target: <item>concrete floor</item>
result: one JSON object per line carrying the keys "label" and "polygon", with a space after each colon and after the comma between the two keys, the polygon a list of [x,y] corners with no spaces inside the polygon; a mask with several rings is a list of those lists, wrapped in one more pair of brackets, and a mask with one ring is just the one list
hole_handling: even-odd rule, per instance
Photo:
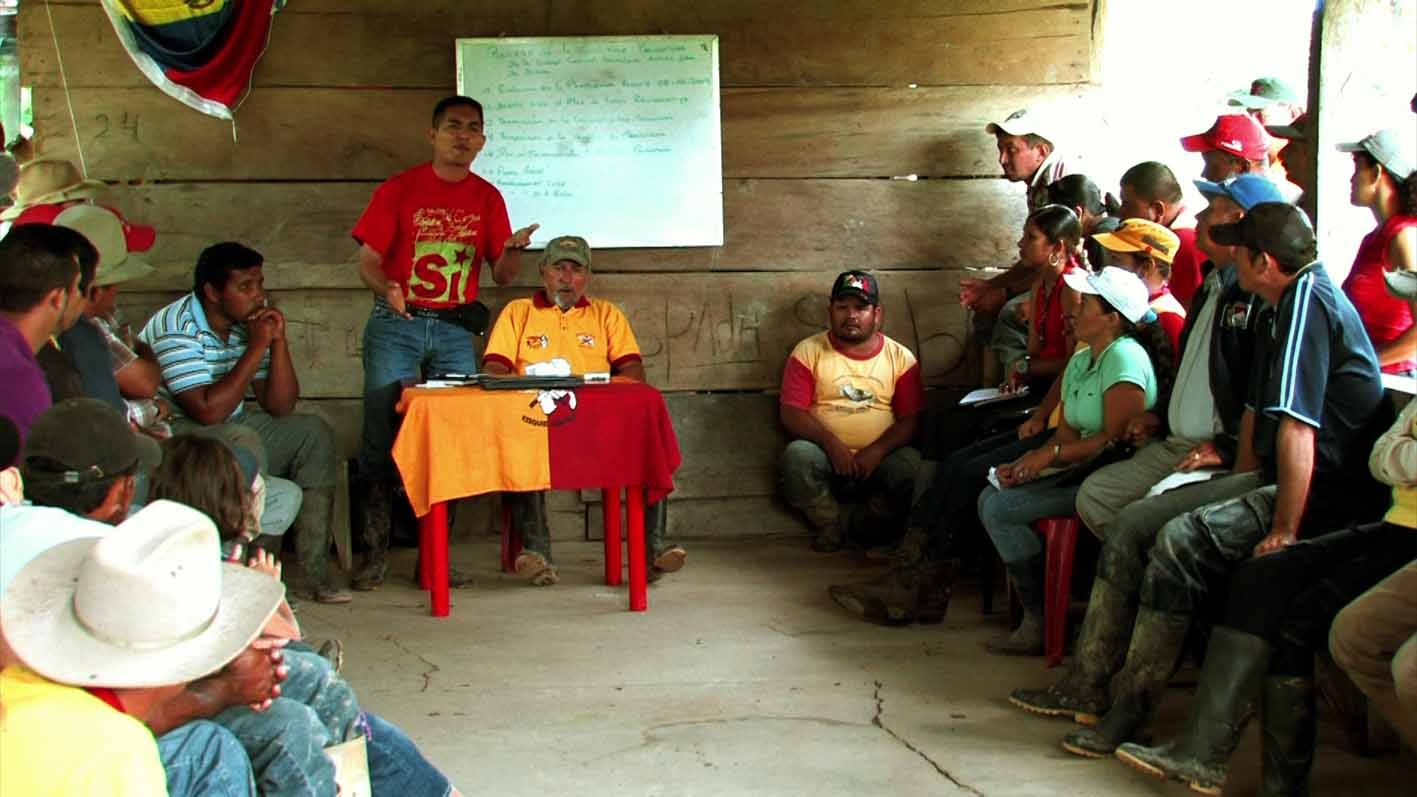
{"label": "concrete floor", "polygon": [[[986,654],[982,642],[1002,629],[1002,616],[980,616],[977,589],[964,586],[943,626],[884,629],[851,619],[826,598],[826,585],[871,576],[880,566],[810,552],[803,541],[694,544],[686,569],[651,588],[648,614],[628,614],[626,589],[603,586],[598,543],[556,543],[562,583],[538,590],[496,572],[496,544],[477,542],[454,547],[453,562],[480,577],[475,587],[454,592],[451,618],[429,618],[425,596],[411,582],[413,551],[399,551],[391,583],[345,607],[300,604],[300,615],[309,637],[339,636],[346,648],[345,673],[367,707],[401,725],[465,793],[507,795],[580,794],[655,795],[801,794],[1008,795],[1190,794],[1182,786],[1150,780],[1112,760],[1089,761],[1064,753],[1057,745],[1070,723],[1031,717],[1009,707],[1004,698],[1013,687],[1048,684],[1055,676],[1037,659],[1007,659]],[[1315,774],[1315,795],[1410,794],[1414,771],[1408,759],[1354,757],[1336,748],[1337,728],[1324,726]],[[1235,760],[1230,794],[1253,794],[1259,770],[1257,735],[1252,728]],[[1189,693],[1173,688],[1157,727],[1163,738],[1174,733],[1184,719]]]}

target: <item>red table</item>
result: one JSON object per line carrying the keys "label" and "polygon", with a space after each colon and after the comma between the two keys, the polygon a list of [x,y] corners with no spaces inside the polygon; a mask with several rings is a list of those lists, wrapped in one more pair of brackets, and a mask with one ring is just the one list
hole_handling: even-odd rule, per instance
{"label": "red table", "polygon": [[646,502],[662,500],[673,488],[673,474],[680,464],[680,452],[662,395],[652,386],[618,377],[608,385],[588,385],[568,391],[491,391],[478,388],[412,388],[405,390],[397,409],[405,415],[393,452],[415,513],[420,517],[420,553],[433,616],[449,615],[447,501],[490,492],[601,488],[604,499],[606,584],[617,585],[621,582],[620,541],[620,490],[625,489],[631,611],[647,610],[645,546],[643,520]]}

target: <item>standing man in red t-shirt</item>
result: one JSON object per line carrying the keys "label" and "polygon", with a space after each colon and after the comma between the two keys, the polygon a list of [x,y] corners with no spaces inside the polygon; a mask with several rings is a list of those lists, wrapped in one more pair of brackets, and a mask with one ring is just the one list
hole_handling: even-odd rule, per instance
{"label": "standing man in red t-shirt", "polygon": [[386,575],[385,553],[389,543],[392,484],[397,475],[390,455],[396,429],[395,406],[405,380],[419,380],[421,372],[470,374],[478,370],[472,336],[486,330],[487,311],[477,300],[481,264],[486,261],[498,286],[510,283],[519,271],[520,250],[528,246],[537,224],[512,232],[503,198],[497,188],[469,170],[485,144],[483,106],[469,97],[451,96],[436,104],[427,134],[432,150],[432,160],[397,174],[379,186],[351,234],[359,244],[359,275],[375,297],[363,337],[364,397],[363,435],[359,466],[369,560],[351,581],[354,589],[376,589]]}

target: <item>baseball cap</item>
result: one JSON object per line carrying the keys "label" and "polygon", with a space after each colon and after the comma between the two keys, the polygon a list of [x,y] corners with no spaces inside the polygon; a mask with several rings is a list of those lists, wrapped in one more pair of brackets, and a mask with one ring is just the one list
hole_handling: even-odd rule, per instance
{"label": "baseball cap", "polygon": [[1188,152],[1204,152],[1212,150],[1219,150],[1251,160],[1263,160],[1268,154],[1265,131],[1254,118],[1247,114],[1228,114],[1219,116],[1208,131],[1180,138],[1181,147]]}
{"label": "baseball cap", "polygon": [[1211,226],[1210,237],[1218,244],[1232,246],[1245,246],[1250,249],[1270,254],[1282,263],[1293,265],[1303,265],[1315,259],[1317,252],[1314,229],[1302,209],[1284,202],[1264,202],[1254,206],[1237,222]]}
{"label": "baseball cap", "polygon": [[1247,173],[1219,182],[1215,182],[1197,179],[1193,181],[1199,192],[1206,196],[1222,196],[1227,197],[1246,210],[1262,202],[1281,202],[1285,200],[1277,185],[1267,178],[1256,174]]}
{"label": "baseball cap", "polygon": [[1299,115],[1290,125],[1281,125],[1265,126],[1266,131],[1271,137],[1294,140],[1305,140],[1311,135],[1310,120],[1307,113]]}
{"label": "baseball cap", "polygon": [[1035,135],[1047,140],[1057,147],[1065,129],[1060,115],[1045,107],[1038,106],[1016,110],[1001,121],[991,122],[986,126],[986,132],[992,135],[1003,134],[1016,136]]}
{"label": "baseball cap", "polygon": [[156,441],[132,430],[125,417],[103,401],[91,398],[75,398],[62,401],[42,413],[35,421],[26,437],[21,465],[25,481],[77,484],[101,480],[122,473],[130,473],[137,467],[152,468],[161,462],[161,451]]}
{"label": "baseball cap", "polygon": [[1078,293],[1099,295],[1133,324],[1152,320],[1155,316],[1149,306],[1147,287],[1138,276],[1122,268],[1109,266],[1096,273],[1088,273],[1080,268],[1064,273],[1063,278],[1068,286]]}
{"label": "baseball cap", "polygon": [[1339,144],[1336,149],[1343,152],[1353,152],[1364,151],[1369,154],[1400,182],[1417,170],[1417,157],[1414,153],[1413,134],[1404,135],[1393,129],[1384,129],[1373,133],[1358,141]]}
{"label": "baseball cap", "polygon": [[1248,91],[1242,90],[1229,92],[1229,105],[1240,106],[1250,109],[1259,109],[1278,103],[1293,105],[1302,105],[1304,101],[1288,84],[1276,77],[1262,77],[1254,80]]}
{"label": "baseball cap", "polygon": [[1145,219],[1130,218],[1121,221],[1114,231],[1095,234],[1091,237],[1107,250],[1118,252],[1142,252],[1166,263],[1172,263],[1180,245],[1179,237],[1165,226]]}
{"label": "baseball cap", "polygon": [[145,240],[133,225],[127,224],[117,212],[107,208],[89,204],[77,204],[64,209],[55,216],[53,224],[73,229],[85,236],[98,252],[99,258],[92,284],[99,287],[119,284],[148,276],[156,269],[133,253],[133,244],[152,246],[152,240]]}
{"label": "baseball cap", "polygon": [[589,268],[592,260],[590,246],[584,238],[577,236],[560,236],[549,241],[544,250],[541,261],[541,265],[553,264],[565,260],[570,260]]}
{"label": "baseball cap", "polygon": [[830,298],[834,301],[843,296],[855,296],[872,305],[879,305],[879,286],[875,277],[866,272],[858,270],[851,270],[842,273],[836,278],[831,291]]}

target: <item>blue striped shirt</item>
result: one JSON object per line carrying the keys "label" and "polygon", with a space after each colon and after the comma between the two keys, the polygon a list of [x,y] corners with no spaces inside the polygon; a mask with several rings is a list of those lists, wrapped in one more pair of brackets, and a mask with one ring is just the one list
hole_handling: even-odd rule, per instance
{"label": "blue striped shirt", "polygon": [[[177,394],[216,383],[228,374],[247,349],[247,332],[244,325],[233,325],[225,342],[212,331],[200,302],[194,293],[190,293],[159,310],[144,326],[138,337],[152,347],[158,360],[162,378],[159,395],[171,403],[174,415],[182,416],[181,407],[173,398]],[[269,374],[270,354],[267,350],[252,381],[266,380]],[[237,406],[226,420],[230,421],[242,414],[243,403]]]}

